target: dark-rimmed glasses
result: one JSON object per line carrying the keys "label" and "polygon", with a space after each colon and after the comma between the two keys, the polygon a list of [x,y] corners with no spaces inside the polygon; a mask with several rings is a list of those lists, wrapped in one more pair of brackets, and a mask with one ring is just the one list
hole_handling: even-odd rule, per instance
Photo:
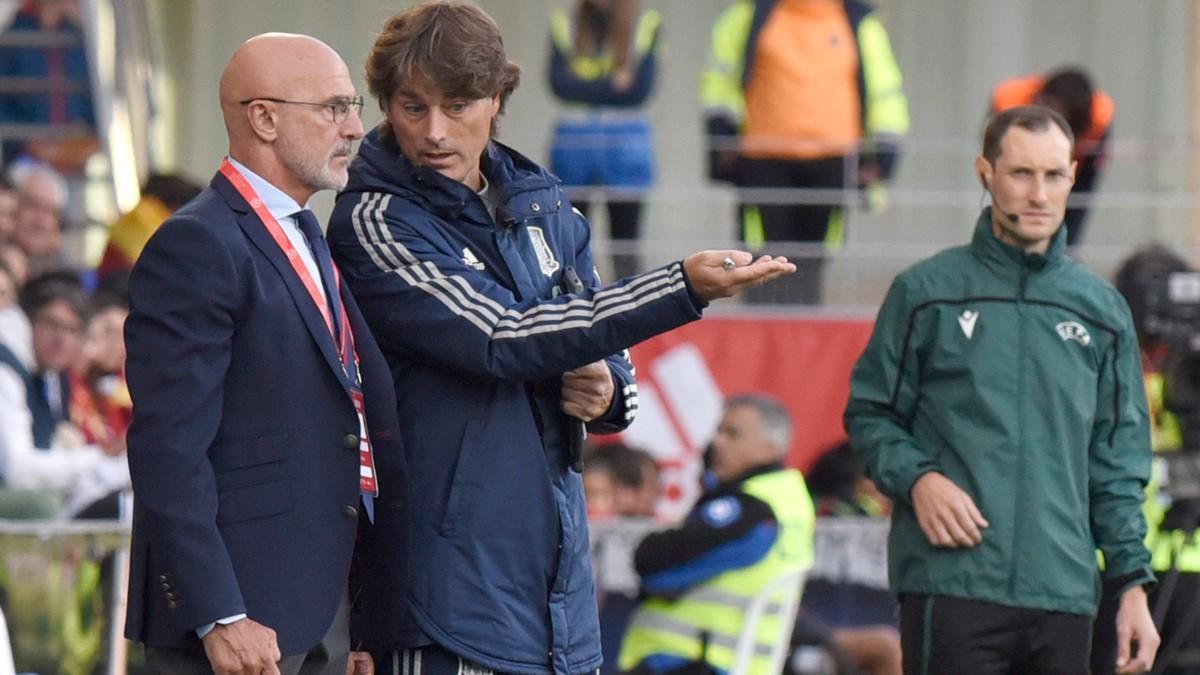
{"label": "dark-rimmed glasses", "polygon": [[310,102],[287,100],[269,97],[254,97],[239,101],[239,105],[247,105],[255,101],[266,101],[283,104],[325,107],[331,111],[334,123],[340,125],[347,119],[350,109],[354,108],[357,114],[361,115],[364,103],[364,97],[359,95],[352,98],[341,98],[325,102]]}

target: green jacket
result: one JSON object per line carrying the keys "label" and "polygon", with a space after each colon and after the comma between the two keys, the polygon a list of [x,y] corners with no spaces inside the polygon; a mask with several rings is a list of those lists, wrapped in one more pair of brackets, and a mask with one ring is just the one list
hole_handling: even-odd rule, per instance
{"label": "green jacket", "polygon": [[[1095,613],[1100,579],[1095,550],[1100,548],[1107,562],[1105,578],[1123,586],[1152,581],[1141,506],[1151,462],[1146,404],[1135,334],[1127,305],[1114,288],[1065,255],[1065,231],[1060,229],[1046,255],[1028,254],[995,238],[989,210],[982,212],[971,245],[949,249],[898,275],[882,306],[870,342],[854,368],[845,422],[853,444],[864,458],[868,476],[895,501],[889,551],[889,574],[894,591],[956,596],[1013,606],[1086,614]],[[916,479],[928,471],[940,471],[971,496],[988,522],[981,544],[971,549],[937,548],[928,543],[915,518],[909,494]]]}

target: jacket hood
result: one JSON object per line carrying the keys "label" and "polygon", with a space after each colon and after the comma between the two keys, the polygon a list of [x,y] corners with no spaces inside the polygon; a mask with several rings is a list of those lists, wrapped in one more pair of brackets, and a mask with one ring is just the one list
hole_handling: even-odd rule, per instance
{"label": "jacket hood", "polygon": [[[348,184],[343,192],[383,192],[401,196],[445,217],[456,218],[469,204],[476,193],[463,183],[444,176],[428,167],[415,165],[408,160],[394,141],[382,137],[379,127],[375,127],[363,138],[357,155],[350,165]],[[517,193],[551,187],[560,183],[555,176],[512,148],[493,140],[487,146],[481,159],[480,167],[491,189],[497,190],[502,203]]]}

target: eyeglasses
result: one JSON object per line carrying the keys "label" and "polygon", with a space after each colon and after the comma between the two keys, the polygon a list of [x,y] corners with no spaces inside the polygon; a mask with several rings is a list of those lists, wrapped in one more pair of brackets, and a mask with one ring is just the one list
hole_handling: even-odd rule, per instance
{"label": "eyeglasses", "polygon": [[327,102],[312,102],[296,101],[267,97],[255,97],[239,101],[239,105],[247,105],[255,101],[268,101],[283,104],[314,106],[326,108],[331,111],[334,124],[342,124],[347,119],[350,109],[354,108],[357,114],[361,115],[364,103],[363,96],[359,95],[351,98],[341,98]]}

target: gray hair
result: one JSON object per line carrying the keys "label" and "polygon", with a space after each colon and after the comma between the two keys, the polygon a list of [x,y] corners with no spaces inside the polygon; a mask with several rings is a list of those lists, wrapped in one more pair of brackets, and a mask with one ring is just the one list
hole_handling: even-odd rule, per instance
{"label": "gray hair", "polygon": [[36,160],[22,159],[13,163],[8,170],[8,179],[18,193],[23,191],[29,182],[36,179],[40,179],[45,181],[53,193],[56,207],[60,210],[66,206],[68,199],[68,186],[66,181],[60,173],[48,164]]}
{"label": "gray hair", "polygon": [[786,455],[790,446],[793,429],[792,419],[784,406],[777,400],[764,394],[744,394],[731,397],[725,402],[725,411],[738,407],[748,407],[757,411],[762,422],[764,434],[776,447],[780,456]]}

